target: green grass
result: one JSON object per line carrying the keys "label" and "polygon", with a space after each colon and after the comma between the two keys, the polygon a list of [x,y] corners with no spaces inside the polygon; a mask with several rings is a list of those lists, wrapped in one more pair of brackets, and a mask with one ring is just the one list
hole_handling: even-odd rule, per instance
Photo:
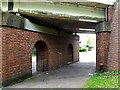
{"label": "green grass", "polygon": [[118,88],[118,77],[120,74],[120,72],[110,71],[109,72],[99,73],[98,73],[94,75],[90,78],[85,86],[85,88]]}
{"label": "green grass", "polygon": [[10,86],[21,83],[21,82],[25,82],[30,80],[34,78],[32,77],[28,77],[30,78],[22,79],[17,80],[19,81],[13,82],[11,83]]}

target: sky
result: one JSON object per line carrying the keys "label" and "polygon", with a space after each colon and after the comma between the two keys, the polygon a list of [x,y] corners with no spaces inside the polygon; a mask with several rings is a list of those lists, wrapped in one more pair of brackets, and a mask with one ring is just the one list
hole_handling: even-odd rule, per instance
{"label": "sky", "polygon": [[117,1],[115,0],[88,0],[90,1],[101,2],[102,3],[109,4],[113,4],[114,1]]}
{"label": "sky", "polygon": [[[91,1],[103,3],[107,4],[111,4],[112,5],[114,1],[117,1],[115,0],[75,0],[75,2],[78,1]],[[39,2],[52,1],[52,0],[14,0],[14,2],[22,1],[25,2]],[[67,2],[71,1],[74,2],[74,0],[53,0],[54,1],[59,2],[63,1],[64,3],[64,1]],[[3,0],[1,1],[6,2],[6,0]],[[13,0],[9,0],[11,1]]]}

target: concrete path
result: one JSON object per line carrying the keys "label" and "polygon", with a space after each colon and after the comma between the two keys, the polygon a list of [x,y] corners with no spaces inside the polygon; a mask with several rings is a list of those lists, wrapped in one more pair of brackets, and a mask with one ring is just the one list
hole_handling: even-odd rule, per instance
{"label": "concrete path", "polygon": [[[83,61],[69,65],[64,66],[58,69],[54,70],[44,73],[39,73],[35,75],[34,75],[32,79],[28,81],[25,81],[21,83],[11,86],[8,87],[11,88],[83,88],[90,76],[88,76],[88,73],[93,73],[91,74],[95,73],[95,60],[91,59],[94,61],[89,62],[85,61],[85,62]],[[84,56],[85,57],[90,58],[86,56],[87,53],[84,53],[80,55],[85,55]],[[82,56],[81,56],[82,59],[83,56]]]}
{"label": "concrete path", "polygon": [[80,62],[91,63],[96,63],[96,51],[89,51],[87,52],[80,52],[79,54]]}

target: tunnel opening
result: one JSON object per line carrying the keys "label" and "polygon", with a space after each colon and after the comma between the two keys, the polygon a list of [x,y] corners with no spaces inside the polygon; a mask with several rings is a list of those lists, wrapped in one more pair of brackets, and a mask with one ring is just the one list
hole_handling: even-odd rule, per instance
{"label": "tunnel opening", "polygon": [[32,54],[32,73],[41,72],[49,71],[48,70],[48,49],[46,43],[42,41],[37,41],[34,46]]}
{"label": "tunnel opening", "polygon": [[80,39],[79,37],[79,62],[82,63],[87,63],[85,64],[89,63],[93,65],[93,67],[90,67],[96,69],[96,34],[89,34],[84,33],[80,34],[76,34],[79,35]]}

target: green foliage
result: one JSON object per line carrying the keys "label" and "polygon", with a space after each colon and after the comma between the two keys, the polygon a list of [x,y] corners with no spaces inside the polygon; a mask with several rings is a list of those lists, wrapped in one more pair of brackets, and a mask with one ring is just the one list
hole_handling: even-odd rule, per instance
{"label": "green foliage", "polygon": [[118,88],[118,77],[120,74],[120,72],[114,71],[108,71],[110,72],[105,72],[101,73],[97,72],[97,73],[93,75],[94,76],[90,78],[85,86],[87,88]]}
{"label": "green foliage", "polygon": [[86,45],[86,46],[88,49],[88,51],[92,51],[90,50],[94,47],[92,46]]}
{"label": "green foliage", "polygon": [[92,46],[95,42],[93,38],[89,37],[87,41],[86,40],[87,45]]}
{"label": "green foliage", "polygon": [[89,37],[87,41],[86,42],[87,45],[86,46],[88,49],[88,51],[91,51],[94,46],[95,42],[94,38]]}
{"label": "green foliage", "polygon": [[23,79],[19,79],[18,81],[11,83],[10,87],[11,86],[22,82],[24,82],[28,81],[34,78],[32,77],[28,77],[30,78]]}
{"label": "green foliage", "polygon": [[79,52],[86,52],[88,50],[86,48],[82,47],[80,47],[79,50]]}
{"label": "green foliage", "polygon": [[95,43],[95,40],[92,38],[90,36],[86,42],[87,45],[85,46],[89,47],[93,47]]}
{"label": "green foliage", "polygon": [[32,54],[32,57],[36,57],[36,55],[34,54]]}
{"label": "green foliage", "polygon": [[87,49],[89,46],[90,45],[86,45]]}
{"label": "green foliage", "polygon": [[34,50],[37,48],[34,46],[33,49]]}
{"label": "green foliage", "polygon": [[28,81],[32,79],[32,77],[31,77],[29,78],[28,78],[22,81]]}

